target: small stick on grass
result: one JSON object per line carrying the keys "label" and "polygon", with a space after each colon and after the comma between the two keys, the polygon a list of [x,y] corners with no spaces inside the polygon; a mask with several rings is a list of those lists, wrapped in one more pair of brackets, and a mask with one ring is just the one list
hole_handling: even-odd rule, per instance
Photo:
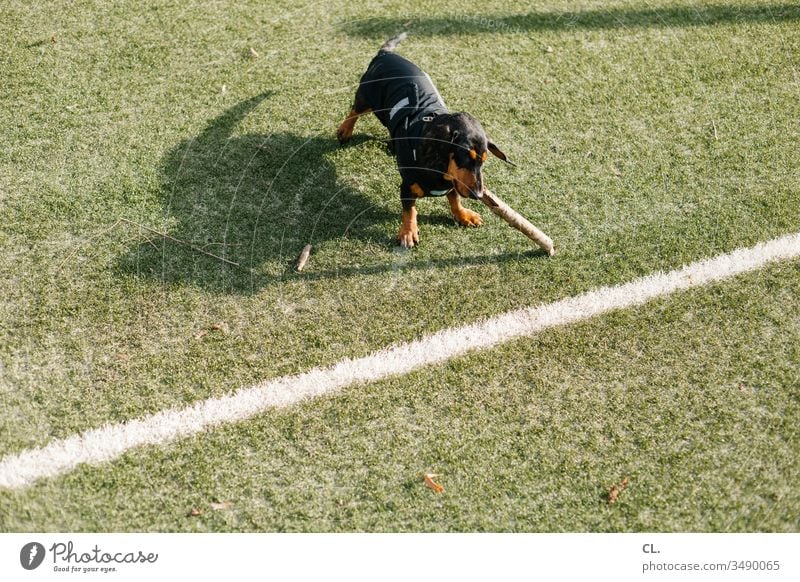
{"label": "small stick on grass", "polygon": [[492,212],[505,220],[509,225],[523,233],[551,256],[555,256],[555,249],[552,239],[522,216],[510,207],[492,192],[486,189],[480,199]]}
{"label": "small stick on grass", "polygon": [[312,247],[312,244],[306,244],[303,248],[296,262],[295,266],[296,272],[301,272],[304,268],[309,258]]}

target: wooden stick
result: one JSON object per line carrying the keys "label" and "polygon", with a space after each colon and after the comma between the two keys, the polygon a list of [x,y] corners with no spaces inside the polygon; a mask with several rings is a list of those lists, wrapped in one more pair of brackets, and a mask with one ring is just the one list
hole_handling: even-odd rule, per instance
{"label": "wooden stick", "polygon": [[301,272],[305,266],[309,258],[312,247],[312,244],[306,244],[303,248],[296,262],[295,266],[296,272]]}
{"label": "wooden stick", "polygon": [[480,199],[492,212],[505,220],[509,225],[523,233],[551,256],[555,256],[555,249],[552,239],[509,206],[493,193],[487,189],[485,189]]}

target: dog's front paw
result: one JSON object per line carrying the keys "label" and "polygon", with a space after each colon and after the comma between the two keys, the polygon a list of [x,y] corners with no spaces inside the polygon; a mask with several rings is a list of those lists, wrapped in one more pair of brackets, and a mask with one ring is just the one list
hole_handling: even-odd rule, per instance
{"label": "dog's front paw", "polygon": [[344,145],[351,139],[352,135],[352,128],[348,128],[343,125],[338,128],[336,135],[338,141],[340,145]]}
{"label": "dog's front paw", "polygon": [[462,226],[475,227],[482,225],[482,219],[479,213],[462,207],[459,213],[453,215],[455,220]]}
{"label": "dog's front paw", "polygon": [[405,225],[400,228],[397,239],[401,247],[406,248],[411,248],[419,243],[419,231],[416,225],[406,226]]}

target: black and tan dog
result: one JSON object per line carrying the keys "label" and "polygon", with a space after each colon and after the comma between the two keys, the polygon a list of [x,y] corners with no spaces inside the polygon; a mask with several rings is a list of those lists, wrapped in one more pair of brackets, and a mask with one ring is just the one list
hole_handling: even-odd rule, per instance
{"label": "black and tan dog", "polygon": [[360,82],[351,111],[336,133],[341,144],[351,138],[357,118],[371,111],[389,131],[391,148],[396,156],[402,180],[400,191],[403,210],[398,240],[403,247],[412,247],[420,241],[416,217],[416,200],[426,196],[447,196],[451,211],[456,221],[463,226],[479,226],[482,222],[480,215],[461,206],[461,197],[479,199],[483,191],[481,168],[487,157],[487,150],[508,163],[506,155],[489,140],[479,122],[467,113],[450,113],[428,75],[412,63],[394,52],[397,44],[405,38],[405,32],[385,43],[370,63]]}

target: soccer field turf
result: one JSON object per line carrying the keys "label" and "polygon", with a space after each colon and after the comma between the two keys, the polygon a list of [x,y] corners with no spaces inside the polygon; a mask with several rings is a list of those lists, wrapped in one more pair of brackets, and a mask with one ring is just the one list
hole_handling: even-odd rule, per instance
{"label": "soccer field turf", "polygon": [[[243,387],[356,358],[524,307],[547,304],[800,231],[800,76],[800,7],[780,2],[554,2],[532,8],[524,2],[402,3],[77,3],[66,6],[8,2],[0,23],[2,92],[0,170],[0,457],[5,458],[84,432],[225,396]],[[134,448],[113,461],[76,468],[22,487],[0,488],[0,531],[799,531],[800,500],[800,262],[795,258],[729,279],[436,363],[406,374],[362,384],[158,445]],[[440,198],[420,201],[421,246],[406,253],[394,241],[400,219],[399,176],[385,145],[385,131],[374,118],[360,120],[353,143],[339,148],[333,133],[349,109],[358,78],[381,43],[403,29],[409,34],[398,51],[428,71],[451,109],[472,112],[518,167],[489,160],[484,175],[487,185],[554,239],[559,252],[552,260],[484,208],[481,229],[458,228]],[[291,264],[308,242],[315,248],[303,274],[294,273]],[[423,484],[424,473],[435,473],[445,492],[437,494]],[[629,485],[611,505],[608,492],[626,477]]]}

